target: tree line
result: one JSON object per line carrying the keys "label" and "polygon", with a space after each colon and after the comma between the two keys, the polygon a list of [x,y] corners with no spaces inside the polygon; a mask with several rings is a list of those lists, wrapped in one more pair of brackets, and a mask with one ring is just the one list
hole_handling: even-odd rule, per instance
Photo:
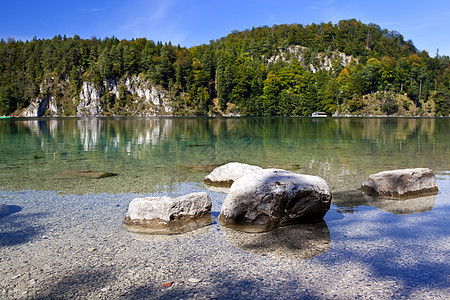
{"label": "tree line", "polygon": [[[51,39],[34,39],[30,41],[0,40],[0,114],[14,114],[28,106],[31,100],[51,94],[59,101],[69,115],[73,113],[69,108],[71,102],[76,101],[84,81],[99,85],[106,79],[119,80],[132,75],[140,75],[166,90],[177,115],[218,115],[228,113],[245,115],[290,116],[308,116],[315,111],[324,111],[328,113],[357,113],[367,107],[370,95],[375,95],[383,114],[393,114],[414,108],[414,114],[450,115],[450,57],[444,56],[430,57],[426,51],[418,51],[411,40],[406,41],[400,33],[381,28],[375,24],[367,24],[354,20],[343,20],[336,24],[328,23],[305,25],[295,24],[253,28],[248,30],[231,32],[228,36],[212,41],[208,44],[188,48],[145,39],[121,40],[114,37],[105,39],[56,36]],[[51,82],[64,83],[64,91],[51,89]],[[105,95],[104,101],[127,105],[112,96]]]}

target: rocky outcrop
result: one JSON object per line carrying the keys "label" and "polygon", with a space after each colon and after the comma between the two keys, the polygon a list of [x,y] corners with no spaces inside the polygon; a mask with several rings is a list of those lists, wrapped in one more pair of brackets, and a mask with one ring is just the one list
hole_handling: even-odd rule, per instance
{"label": "rocky outcrop", "polygon": [[127,76],[119,80],[109,79],[105,80],[100,84],[96,84],[86,81],[82,83],[78,96],[74,98],[70,95],[70,78],[60,82],[53,78],[47,78],[40,87],[39,97],[30,101],[30,105],[19,114],[19,116],[26,117],[40,117],[46,115],[50,116],[67,115],[86,116],[115,115],[115,111],[108,111],[111,107],[111,97],[114,98],[113,102],[120,98],[122,93],[127,93],[132,100],[127,107],[122,107],[120,114],[143,116],[166,115],[172,114],[173,110],[169,102],[169,98],[166,91],[160,87],[153,84],[147,79],[142,76]]}
{"label": "rocky outcrop", "polygon": [[57,116],[57,112],[58,110],[56,102],[54,98],[55,97],[45,97],[43,98],[37,98],[33,101],[30,104],[25,110],[20,113],[21,118],[22,117],[39,117],[43,116],[47,113],[48,115]]}
{"label": "rocky outcrop", "polygon": [[385,171],[370,175],[363,183],[361,189],[370,195],[381,196],[385,196],[397,198],[421,195],[437,193],[438,191],[437,182],[434,174],[429,168],[417,168],[413,169],[406,169]]}
{"label": "rocky outcrop", "polygon": [[175,198],[166,196],[162,197],[150,197],[133,199],[130,204],[124,222],[128,230],[132,232],[155,234],[177,234],[194,230],[212,223],[211,216],[211,211],[212,203],[210,198],[207,193],[203,192],[193,193]]}
{"label": "rocky outcrop", "polygon": [[204,182],[209,185],[223,187],[230,187],[233,183],[235,181],[239,178],[247,174],[249,174],[262,169],[260,167],[236,162],[232,162],[216,168],[209,174],[204,178]]}
{"label": "rocky outcrop", "polygon": [[332,195],[326,181],[318,176],[304,175],[278,169],[263,169],[241,177],[234,182],[224,202],[218,219],[222,225],[249,232],[260,232],[269,231],[276,227],[298,223],[313,222],[321,220],[330,207]]}
{"label": "rocky outcrop", "polygon": [[79,102],[76,108],[78,116],[98,116],[102,112],[103,108],[100,102],[100,98],[104,92],[103,88],[99,88],[92,84],[87,82],[83,82],[81,90],[79,96]]}
{"label": "rocky outcrop", "polygon": [[[172,113],[172,108],[168,103],[164,90],[157,87],[141,76],[130,76],[118,81],[111,79],[104,80],[100,86],[84,81],[80,92],[78,104],[76,108],[77,112],[77,116],[96,116],[102,114],[105,108],[102,100],[106,94],[112,95],[118,100],[121,96],[121,91],[132,95],[133,101],[132,108],[130,112],[133,115],[154,115],[161,114],[163,115]],[[125,88],[121,90],[120,87],[121,85]]]}
{"label": "rocky outcrop", "polygon": [[278,61],[291,62],[295,59],[299,61],[305,68],[314,73],[320,70],[324,70],[329,71],[333,68],[333,61],[337,61],[342,67],[346,67],[350,63],[353,58],[352,56],[348,56],[344,53],[337,51],[332,52],[328,54],[322,53],[311,53],[310,49],[306,47],[297,45],[288,47],[286,50],[278,50],[278,54],[269,58],[267,63],[272,64]]}

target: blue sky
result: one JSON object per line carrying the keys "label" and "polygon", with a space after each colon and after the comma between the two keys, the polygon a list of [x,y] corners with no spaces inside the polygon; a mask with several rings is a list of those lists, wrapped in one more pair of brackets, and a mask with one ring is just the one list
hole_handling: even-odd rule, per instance
{"label": "blue sky", "polygon": [[6,39],[11,37],[17,40],[30,40],[35,36],[39,38],[50,38],[58,34],[70,36],[77,34],[83,38],[90,38],[94,36],[101,38],[114,36],[127,39],[143,37],[155,41],[170,42],[188,47],[206,43],[227,35],[232,31],[267,25],[296,23],[301,24],[328,22],[336,23],[340,20],[354,18],[365,23],[375,23],[384,28],[400,32],[406,40],[411,39],[419,50],[425,50],[434,57],[438,48],[440,55],[450,55],[450,0],[429,1],[401,0],[364,1],[348,0],[296,0],[239,0],[216,1],[196,0],[143,0],[117,1],[93,0],[23,1],[19,0],[9,1],[4,0],[1,6],[0,31],[0,38]]}

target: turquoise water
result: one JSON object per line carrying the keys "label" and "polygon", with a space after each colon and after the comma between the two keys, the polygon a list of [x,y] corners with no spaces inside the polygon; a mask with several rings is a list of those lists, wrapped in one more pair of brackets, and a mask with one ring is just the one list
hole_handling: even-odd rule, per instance
{"label": "turquoise water", "polygon": [[[226,118],[219,119],[201,118],[52,118],[48,119],[12,119],[0,121],[0,188],[52,190],[71,193],[122,193],[126,192],[145,193],[187,182],[201,183],[204,177],[214,166],[231,161],[235,161],[267,167],[279,167],[302,173],[318,175],[325,178],[335,193],[355,190],[369,174],[390,169],[421,167],[429,167],[439,175],[450,171],[450,141],[448,131],[450,119],[382,118],[330,118],[322,119],[300,118]],[[79,180],[59,178],[56,174],[74,169],[94,170],[117,173],[119,176],[98,180]],[[448,179],[440,183],[448,185]]]}

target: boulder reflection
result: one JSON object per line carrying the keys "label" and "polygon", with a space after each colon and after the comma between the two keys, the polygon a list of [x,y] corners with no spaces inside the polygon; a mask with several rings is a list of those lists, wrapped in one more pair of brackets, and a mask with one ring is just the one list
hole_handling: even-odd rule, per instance
{"label": "boulder reflection", "polygon": [[280,227],[269,232],[261,233],[251,233],[240,231],[225,227],[222,227],[226,240],[235,246],[245,251],[260,255],[262,255],[277,259],[301,260],[310,259],[326,252],[330,249],[331,243],[330,236],[330,232],[325,221],[318,222],[320,223],[306,224],[302,224]]}
{"label": "boulder reflection", "polygon": [[430,211],[433,209],[437,195],[432,195],[413,198],[403,199],[393,199],[377,197],[371,196],[364,194],[364,198],[366,202],[366,204],[377,208],[384,211],[392,213],[398,215],[406,215],[416,213],[422,213]]}
{"label": "boulder reflection", "polygon": [[186,232],[178,234],[150,234],[143,231],[136,231],[130,230],[130,227],[124,224],[121,226],[128,232],[131,237],[137,240],[147,242],[157,242],[173,240],[178,239],[190,238],[199,236],[207,234],[212,226],[206,226]]}

